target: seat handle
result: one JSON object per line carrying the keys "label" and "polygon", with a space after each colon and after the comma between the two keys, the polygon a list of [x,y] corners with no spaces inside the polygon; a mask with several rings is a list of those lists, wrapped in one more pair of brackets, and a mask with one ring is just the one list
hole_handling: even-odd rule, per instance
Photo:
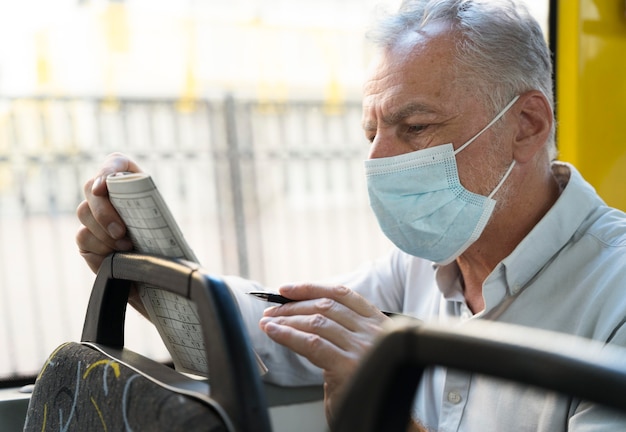
{"label": "seat handle", "polygon": [[210,377],[211,396],[219,402],[229,414],[233,422],[238,425],[237,430],[270,430],[269,416],[264,392],[259,375],[255,356],[239,310],[228,286],[219,278],[210,275],[197,264],[181,260],[138,253],[114,253],[104,260],[97,275],[88,305],[81,341],[95,343],[117,348],[124,348],[124,322],[129,293],[133,283],[143,283],[181,296],[195,303],[202,328],[203,338]]}

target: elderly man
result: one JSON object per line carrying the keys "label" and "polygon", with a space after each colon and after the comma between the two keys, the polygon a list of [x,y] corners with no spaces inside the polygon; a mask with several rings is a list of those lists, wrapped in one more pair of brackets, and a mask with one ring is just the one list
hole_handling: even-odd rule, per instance
{"label": "elderly man", "polygon": [[[512,1],[482,0],[407,0],[396,14],[383,18],[371,35],[379,50],[364,87],[363,128],[371,146],[366,171],[371,204],[382,229],[398,248],[387,256],[331,283],[285,286],[280,293],[297,301],[268,309],[242,294],[256,288],[253,282],[231,277],[225,279],[237,297],[257,350],[271,369],[267,379],[286,384],[304,384],[324,379],[326,415],[332,416],[344,383],[387,319],[378,309],[397,310],[424,320],[493,320],[567,333],[618,345],[626,345],[626,216],[620,211],[607,207],[573,166],[553,161],[555,154],[551,60],[540,27],[523,6]],[[423,380],[416,396],[414,418],[427,429],[447,431],[557,431],[626,430],[626,419],[598,406],[537,389],[452,370],[432,368]],[[84,225],[77,234],[77,242],[89,266],[96,271],[104,255],[129,246],[123,224],[108,202],[103,177],[112,172],[140,170],[133,162],[118,154],[109,157],[98,174],[85,185],[86,201],[79,206],[78,215]]]}

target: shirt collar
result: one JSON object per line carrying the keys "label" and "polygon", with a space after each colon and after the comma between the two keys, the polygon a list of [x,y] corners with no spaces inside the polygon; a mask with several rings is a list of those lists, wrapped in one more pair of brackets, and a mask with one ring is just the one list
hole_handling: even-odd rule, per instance
{"label": "shirt collar", "polygon": [[513,296],[523,289],[530,281],[568,242],[591,212],[602,202],[591,185],[585,181],[578,171],[570,164],[555,161],[552,166],[553,173],[563,189],[561,194],[553,206],[510,255],[503,260],[501,264],[504,268],[509,294]]}
{"label": "shirt collar", "polygon": [[446,265],[440,265],[433,263],[437,285],[443,296],[447,301],[465,302],[465,300],[462,285],[460,279],[460,270],[455,260],[451,263]]}
{"label": "shirt collar", "polygon": [[[586,182],[573,165],[562,162],[553,162],[552,167],[553,174],[562,188],[562,192],[554,205],[508,257],[501,262],[488,277],[483,289],[495,289],[499,284],[489,284],[488,282],[502,277],[507,285],[506,290],[491,293],[483,292],[486,303],[485,312],[502,300],[502,296],[506,291],[510,295],[517,295],[531,280],[569,241],[589,214],[602,202],[591,185]],[[444,297],[450,301],[464,301],[458,265],[454,262],[443,266],[433,264],[436,274],[437,284]]]}

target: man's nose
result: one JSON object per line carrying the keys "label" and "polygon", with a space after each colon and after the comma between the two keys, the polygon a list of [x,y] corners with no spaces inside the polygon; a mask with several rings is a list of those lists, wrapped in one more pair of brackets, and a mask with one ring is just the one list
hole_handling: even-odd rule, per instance
{"label": "man's nose", "polygon": [[394,133],[388,132],[382,133],[379,131],[372,142],[369,153],[369,159],[374,159],[394,156],[405,153],[410,150],[406,149],[395,135]]}

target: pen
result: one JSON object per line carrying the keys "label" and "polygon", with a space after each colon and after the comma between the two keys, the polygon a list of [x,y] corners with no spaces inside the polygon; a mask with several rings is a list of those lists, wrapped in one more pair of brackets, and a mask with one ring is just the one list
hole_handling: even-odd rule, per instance
{"label": "pen", "polygon": [[[280,304],[284,304],[296,301],[297,300],[290,299],[279,294],[275,293],[259,291],[254,291],[247,293],[253,296],[260,300],[268,302]],[[380,311],[385,315],[389,317],[399,316],[401,314],[390,312]]]}
{"label": "pen", "polygon": [[276,293],[255,291],[247,293],[259,299],[264,301],[273,303],[284,304],[289,303],[295,301],[295,300],[290,299]]}

